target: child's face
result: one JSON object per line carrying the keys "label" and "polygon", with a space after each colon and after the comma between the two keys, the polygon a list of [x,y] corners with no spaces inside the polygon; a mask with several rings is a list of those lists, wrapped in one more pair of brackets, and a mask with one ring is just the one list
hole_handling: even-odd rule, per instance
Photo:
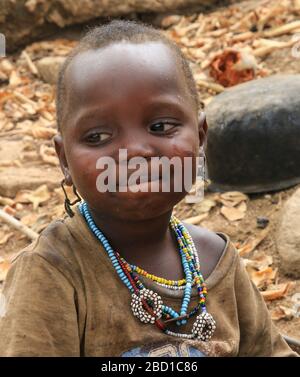
{"label": "child's face", "polygon": [[185,196],[186,192],[110,192],[102,193],[97,190],[96,181],[101,171],[95,167],[99,157],[109,156],[118,162],[119,149],[127,149],[127,157],[143,157],[149,159],[153,157],[197,157],[199,150],[199,143],[203,143],[206,131],[199,122],[194,101],[190,97],[183,74],[177,65],[172,50],[161,42],[148,42],[143,44],[123,43],[116,43],[98,50],[90,50],[77,55],[68,68],[66,74],[66,94],[62,138],[58,136],[55,141],[62,168],[69,184],[73,183],[92,209],[100,215],[132,220],[155,217],[168,211]]}

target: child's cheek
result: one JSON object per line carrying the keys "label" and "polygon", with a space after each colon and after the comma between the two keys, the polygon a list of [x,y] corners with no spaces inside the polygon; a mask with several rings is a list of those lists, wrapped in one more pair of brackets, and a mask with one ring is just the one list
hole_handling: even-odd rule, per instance
{"label": "child's cheek", "polygon": [[91,193],[97,190],[96,182],[98,175],[105,169],[97,169],[97,162],[101,155],[95,153],[95,150],[91,150],[87,152],[73,153],[71,154],[70,169],[71,176],[75,185],[79,191],[83,194],[87,191]]}
{"label": "child's cheek", "polygon": [[178,156],[182,158],[187,157],[195,157],[197,156],[199,151],[199,147],[197,143],[192,138],[188,137],[181,137],[180,139],[176,139],[172,140],[171,151],[169,152],[171,152],[170,156]]}

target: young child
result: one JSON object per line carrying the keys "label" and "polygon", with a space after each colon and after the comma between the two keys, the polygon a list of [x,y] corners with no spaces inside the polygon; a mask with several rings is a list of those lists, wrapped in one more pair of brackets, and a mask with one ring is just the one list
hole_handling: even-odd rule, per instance
{"label": "young child", "polygon": [[[173,207],[187,194],[186,190],[165,192],[161,190],[101,192],[97,187],[99,172],[97,162],[100,157],[109,157],[122,167],[122,162],[118,158],[120,149],[127,149],[127,159],[142,157],[148,161],[153,157],[190,157],[195,161],[205,140],[207,127],[203,114],[198,115],[199,108],[196,86],[187,62],[177,46],[151,27],[129,21],[114,21],[106,25],[95,28],[86,35],[62,67],[58,85],[57,114],[59,133],[55,140],[56,149],[65,178],[64,183],[73,187],[81,196],[82,202],[74,207],[67,196],[65,204],[69,217],[51,223],[36,240],[15,259],[6,279],[2,299],[5,303],[0,320],[0,356],[297,356],[285,342],[272,323],[263,298],[249,279],[242,262],[227,235],[182,223],[172,215]],[[152,183],[150,178],[141,184],[145,187]]]}

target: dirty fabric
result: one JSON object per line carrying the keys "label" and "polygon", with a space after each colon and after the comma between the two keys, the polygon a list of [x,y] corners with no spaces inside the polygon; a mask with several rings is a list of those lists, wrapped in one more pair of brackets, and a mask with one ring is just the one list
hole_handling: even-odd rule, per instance
{"label": "dirty fabric", "polygon": [[[165,335],[153,325],[143,324],[132,315],[130,304],[130,293],[118,277],[102,247],[89,230],[80,214],[77,210],[75,216],[56,221],[49,225],[34,243],[29,246],[16,257],[6,279],[2,297],[2,310],[0,314],[0,356],[296,356],[280,335],[271,320],[266,306],[259,292],[251,282],[241,260],[227,235],[218,233],[227,242],[224,251],[215,269],[207,280],[208,291],[207,308],[216,320],[217,328],[213,338],[208,342],[181,339]],[[147,281],[147,288],[153,288],[161,295],[165,304],[179,311],[183,291],[172,291]],[[191,331],[193,320],[179,330],[184,333]],[[197,295],[194,290],[192,300],[193,305],[197,304]]]}

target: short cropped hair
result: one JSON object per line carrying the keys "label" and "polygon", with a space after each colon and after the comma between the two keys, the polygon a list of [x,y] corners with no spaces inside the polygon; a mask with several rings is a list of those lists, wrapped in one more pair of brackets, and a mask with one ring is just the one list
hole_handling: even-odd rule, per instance
{"label": "short cropped hair", "polygon": [[61,131],[62,127],[62,122],[64,107],[64,100],[66,92],[65,75],[67,68],[75,57],[84,51],[100,49],[114,43],[125,41],[133,43],[161,42],[171,48],[175,55],[184,75],[189,92],[195,104],[197,112],[199,107],[197,88],[191,69],[187,60],[180,49],[177,44],[167,38],[159,31],[148,25],[139,22],[124,20],[114,20],[106,24],[93,28],[80,40],[78,45],[71,51],[61,68],[58,77],[56,103],[57,120],[58,130]]}

